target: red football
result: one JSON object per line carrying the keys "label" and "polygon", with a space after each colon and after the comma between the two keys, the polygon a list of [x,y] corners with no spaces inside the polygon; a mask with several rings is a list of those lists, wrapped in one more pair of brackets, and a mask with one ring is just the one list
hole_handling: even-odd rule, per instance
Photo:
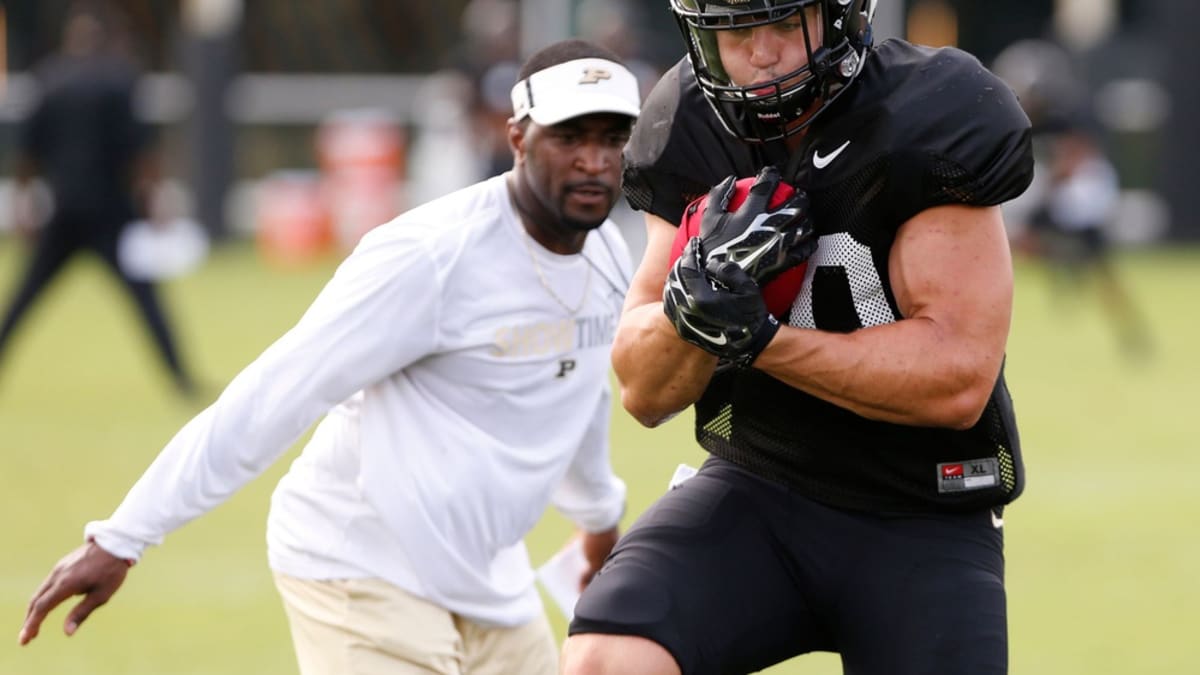
{"label": "red football", "polygon": [[[778,318],[785,320],[804,280],[807,263],[802,263],[783,272],[764,286],[762,293],[768,311]],[[707,194],[691,203],[685,210],[683,222],[679,228],[671,249],[670,259],[673,264],[690,238],[699,235],[702,216],[706,207]],[[731,212],[743,203],[756,179],[753,176],[737,180],[728,207]],[[795,192],[793,187],[781,181],[768,204],[769,208],[777,208]]]}

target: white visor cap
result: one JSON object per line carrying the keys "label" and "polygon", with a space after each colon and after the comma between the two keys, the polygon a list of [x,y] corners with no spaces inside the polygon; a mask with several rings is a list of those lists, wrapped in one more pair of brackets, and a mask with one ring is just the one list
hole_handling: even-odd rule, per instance
{"label": "white visor cap", "polygon": [[539,125],[546,126],[553,125],[578,116],[601,113],[614,113],[637,117],[640,109],[640,95],[637,79],[627,68],[615,62],[599,58],[584,58],[566,62],[538,71],[515,85],[511,94],[514,118],[520,120],[528,116]]}

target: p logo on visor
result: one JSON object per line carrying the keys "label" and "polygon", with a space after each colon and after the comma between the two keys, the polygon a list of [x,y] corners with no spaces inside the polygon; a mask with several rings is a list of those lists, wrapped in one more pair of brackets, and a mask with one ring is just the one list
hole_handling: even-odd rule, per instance
{"label": "p logo on visor", "polygon": [[579,84],[596,84],[603,80],[608,80],[612,78],[611,72],[605,69],[595,68],[585,68],[583,77],[579,80]]}

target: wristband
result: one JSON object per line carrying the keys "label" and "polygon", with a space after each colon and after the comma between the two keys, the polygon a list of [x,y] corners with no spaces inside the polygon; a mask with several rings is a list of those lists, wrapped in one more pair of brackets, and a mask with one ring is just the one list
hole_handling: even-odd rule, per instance
{"label": "wristband", "polygon": [[761,353],[767,347],[782,326],[773,315],[768,313],[765,319],[755,331],[749,344],[743,352],[733,359],[734,364],[741,369],[751,367],[753,363]]}

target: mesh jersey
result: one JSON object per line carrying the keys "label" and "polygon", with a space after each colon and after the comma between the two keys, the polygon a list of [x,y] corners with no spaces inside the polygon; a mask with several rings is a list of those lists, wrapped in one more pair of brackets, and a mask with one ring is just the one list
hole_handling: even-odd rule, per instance
{"label": "mesh jersey", "polygon": [[[687,203],[727,175],[753,176],[764,163],[787,164],[785,175],[809,192],[820,243],[787,321],[796,326],[843,332],[903,319],[894,297],[886,265],[898,227],[921,210],[944,204],[995,205],[1021,194],[1033,178],[1029,123],[1011,90],[970,55],[956,49],[930,49],[891,39],[872,50],[857,81],[816,120],[793,155],[782,144],[746,145],[724,131],[699,91],[685,59],[665,75],[645,103],[625,154],[625,192],[631,204],[677,224]],[[1012,402],[1001,372],[980,422],[966,430],[908,426],[870,420],[784,384],[754,369],[718,372],[696,405],[696,438],[706,450],[767,477],[782,481],[812,498],[843,508],[903,512],[976,509],[1011,502],[1023,489],[1023,470]]]}

